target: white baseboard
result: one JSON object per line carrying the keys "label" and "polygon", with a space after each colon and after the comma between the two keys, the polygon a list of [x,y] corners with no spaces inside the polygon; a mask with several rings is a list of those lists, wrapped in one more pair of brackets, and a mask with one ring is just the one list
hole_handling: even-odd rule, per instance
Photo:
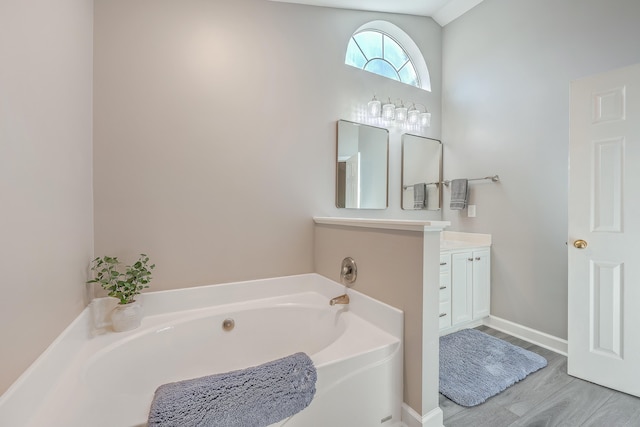
{"label": "white baseboard", "polygon": [[567,340],[561,339],[543,332],[535,330],[531,328],[491,315],[483,321],[484,325],[537,345],[565,356],[567,356],[568,346]]}
{"label": "white baseboard", "polygon": [[428,413],[422,416],[405,403],[402,404],[402,422],[408,427],[443,427],[443,411],[438,407],[432,410]]}

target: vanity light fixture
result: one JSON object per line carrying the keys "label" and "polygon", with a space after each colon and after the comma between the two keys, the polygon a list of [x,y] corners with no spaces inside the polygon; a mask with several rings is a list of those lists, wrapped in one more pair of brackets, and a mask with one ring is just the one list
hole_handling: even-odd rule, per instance
{"label": "vanity light fixture", "polygon": [[[415,124],[419,124],[424,127],[430,127],[431,117],[431,113],[429,113],[426,107],[422,104],[417,104],[413,103],[411,108],[408,112],[408,123],[413,125]],[[424,112],[420,111],[421,110],[417,107],[420,106],[424,108]]]}
{"label": "vanity light fixture", "polygon": [[424,127],[430,127],[431,121],[431,113],[427,111],[428,112],[422,113],[420,115],[420,125]]}
{"label": "vanity light fixture", "polygon": [[395,116],[395,104],[391,102],[390,98],[389,98],[387,103],[382,106],[382,118],[386,120],[394,120]]}
{"label": "vanity light fixture", "polygon": [[405,107],[403,101],[399,99],[399,106],[388,98],[388,102],[382,104],[374,95],[372,100],[367,105],[367,115],[371,118],[381,118],[387,122],[394,122],[399,125],[430,127],[431,119],[431,114],[428,110],[425,105],[411,102],[411,108]]}
{"label": "vanity light fixture", "polygon": [[404,105],[402,100],[400,100],[400,106],[395,109],[395,120],[398,122],[402,123],[407,119],[408,111],[408,110]]}
{"label": "vanity light fixture", "polygon": [[381,113],[381,102],[377,99],[375,95],[374,95],[372,100],[368,103],[368,109],[367,109],[369,117],[380,117]]}
{"label": "vanity light fixture", "polygon": [[414,103],[411,108],[408,112],[408,123],[410,124],[414,124],[418,123],[420,111],[415,107]]}

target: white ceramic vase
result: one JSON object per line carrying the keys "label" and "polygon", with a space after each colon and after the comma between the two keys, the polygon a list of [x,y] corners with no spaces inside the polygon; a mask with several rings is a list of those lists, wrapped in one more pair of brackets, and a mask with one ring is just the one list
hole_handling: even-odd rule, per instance
{"label": "white ceramic vase", "polygon": [[136,301],[134,301],[128,304],[117,304],[111,313],[112,328],[117,332],[121,332],[134,329],[140,326],[142,318],[142,307],[140,303]]}

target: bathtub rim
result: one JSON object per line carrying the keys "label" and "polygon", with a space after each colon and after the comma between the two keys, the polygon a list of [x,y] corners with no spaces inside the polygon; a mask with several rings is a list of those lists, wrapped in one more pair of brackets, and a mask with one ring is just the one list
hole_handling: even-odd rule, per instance
{"label": "bathtub rim", "polygon": [[[308,297],[317,300],[319,293],[312,291],[307,291],[294,294],[221,305],[154,315],[147,324],[143,323],[140,327],[125,335],[120,333],[116,334],[112,333],[96,338],[96,346],[84,346],[86,358],[82,358],[86,364],[80,370],[80,374],[86,381],[91,371],[98,369],[94,365],[99,364],[101,359],[108,358],[111,352],[120,351],[120,347],[126,347],[130,342],[140,339],[149,339],[165,329],[184,329],[191,322],[199,323],[226,317],[236,317],[259,311],[268,310],[301,310],[328,311],[329,307],[322,307],[316,302],[307,301]],[[326,341],[323,346],[313,351],[305,351],[313,360],[315,355],[320,354],[340,340],[354,320],[348,316],[339,318],[336,331],[330,341]],[[314,360],[316,368],[326,365],[327,362],[319,363]],[[210,372],[201,376],[211,375],[217,372]],[[341,362],[339,359],[328,363]],[[264,360],[259,364],[268,362],[270,360]]]}
{"label": "bathtub rim", "polygon": [[[266,298],[312,291],[325,296],[328,304],[329,299],[344,292],[344,286],[316,273],[296,275],[170,290],[150,292],[144,294],[145,315],[179,312],[190,309],[250,300],[258,300]],[[85,343],[91,339],[91,314],[88,305],[7,390],[0,398],[0,425],[16,425],[28,423],[31,418],[30,413],[25,415],[25,409],[33,407],[34,402],[44,402],[67,370],[59,367],[66,366],[81,354]],[[403,311],[351,289],[348,292],[351,300],[349,306],[337,308],[349,311],[402,341],[403,337]],[[124,338],[128,334],[134,334],[136,330],[117,333]]]}

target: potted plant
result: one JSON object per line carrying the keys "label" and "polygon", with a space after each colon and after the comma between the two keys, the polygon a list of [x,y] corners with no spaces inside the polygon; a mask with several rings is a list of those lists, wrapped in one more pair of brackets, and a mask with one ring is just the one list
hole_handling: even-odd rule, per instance
{"label": "potted plant", "polygon": [[114,330],[119,332],[137,328],[140,324],[142,316],[142,307],[135,299],[144,288],[148,288],[151,280],[151,270],[155,269],[155,264],[148,265],[149,257],[145,254],[141,254],[138,260],[132,265],[126,265],[124,271],[119,270],[120,263],[117,257],[104,256],[94,259],[91,264],[91,269],[95,274],[95,278],[86,283],[97,283],[108,292],[109,296],[119,299],[118,304],[111,314],[112,325]]}

